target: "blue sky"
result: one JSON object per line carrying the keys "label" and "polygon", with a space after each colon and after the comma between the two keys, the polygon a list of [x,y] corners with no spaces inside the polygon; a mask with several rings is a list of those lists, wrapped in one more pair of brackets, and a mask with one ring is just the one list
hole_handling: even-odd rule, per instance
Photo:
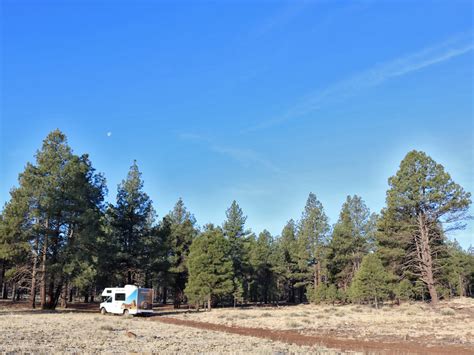
{"label": "blue sky", "polygon": [[[314,192],[322,202],[332,223],[336,222],[341,205],[348,194],[360,194],[372,211],[379,212],[384,205],[388,177],[395,173],[402,158],[411,149],[423,150],[444,166],[456,182],[474,193],[473,54],[473,6],[471,1],[285,1],[67,1],[1,1],[1,128],[0,204],[9,199],[9,189],[17,183],[17,177],[49,131],[58,128],[65,132],[75,153],[89,153],[95,168],[106,175],[110,192],[107,200],[114,201],[117,184],[124,178],[133,159],[137,159],[145,181],[145,188],[161,218],[181,196],[200,224],[223,222],[225,210],[235,198],[248,216],[248,226],[257,233],[265,228],[277,235],[289,218],[299,218],[309,192]],[[472,221],[466,230],[454,235],[465,248],[474,243]]]}

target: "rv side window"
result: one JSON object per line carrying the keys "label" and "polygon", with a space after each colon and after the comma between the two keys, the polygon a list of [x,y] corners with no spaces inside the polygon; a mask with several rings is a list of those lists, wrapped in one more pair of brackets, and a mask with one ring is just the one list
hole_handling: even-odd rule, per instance
{"label": "rv side window", "polygon": [[115,296],[115,301],[125,301],[125,293],[116,293]]}

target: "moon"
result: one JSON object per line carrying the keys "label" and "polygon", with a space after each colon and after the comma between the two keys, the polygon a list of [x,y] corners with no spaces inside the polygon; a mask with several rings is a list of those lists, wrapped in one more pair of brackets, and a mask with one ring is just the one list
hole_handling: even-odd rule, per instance
{"label": "moon", "polygon": [[107,137],[111,137],[112,136],[112,132],[108,131],[110,132],[107,132]]}

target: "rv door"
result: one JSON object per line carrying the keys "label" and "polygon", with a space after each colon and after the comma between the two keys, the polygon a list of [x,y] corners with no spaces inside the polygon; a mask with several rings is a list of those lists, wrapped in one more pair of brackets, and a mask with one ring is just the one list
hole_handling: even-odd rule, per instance
{"label": "rv door", "polygon": [[120,314],[123,313],[122,305],[124,302],[126,298],[126,296],[125,292],[118,292],[114,294],[114,301],[113,299],[114,311],[112,312]]}

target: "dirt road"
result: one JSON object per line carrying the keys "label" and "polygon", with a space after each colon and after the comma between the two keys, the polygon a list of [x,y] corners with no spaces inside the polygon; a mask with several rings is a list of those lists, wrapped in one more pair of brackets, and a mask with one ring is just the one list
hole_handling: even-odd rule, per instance
{"label": "dirt road", "polygon": [[445,345],[427,346],[422,344],[409,342],[397,343],[374,341],[367,341],[338,338],[333,338],[326,336],[303,335],[295,331],[281,330],[273,330],[258,328],[227,326],[220,324],[215,324],[190,320],[180,319],[163,316],[157,316],[150,319],[150,320],[168,324],[190,327],[207,330],[218,331],[233,334],[256,337],[276,341],[303,346],[323,346],[327,348],[345,351],[351,351],[369,353],[398,354],[444,354],[473,355],[473,350],[466,347],[453,345]]}

